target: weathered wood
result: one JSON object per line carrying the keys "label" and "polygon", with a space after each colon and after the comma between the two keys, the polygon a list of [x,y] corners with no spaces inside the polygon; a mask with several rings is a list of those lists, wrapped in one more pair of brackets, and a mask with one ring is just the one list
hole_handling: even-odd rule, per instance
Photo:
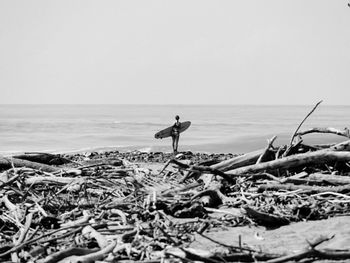
{"label": "weathered wood", "polygon": [[210,173],[216,175],[218,175],[228,180],[232,181],[233,180],[229,177],[223,172],[221,170],[210,167],[204,166],[193,165],[189,165],[183,162],[181,162],[175,159],[172,159],[171,162],[177,165],[182,168],[186,169],[190,169],[192,171],[197,171],[201,172]]}
{"label": "weathered wood", "polygon": [[211,168],[223,171],[226,171],[237,168],[256,163],[256,162],[260,156],[264,153],[265,149],[260,149],[255,151],[238,156],[232,158],[228,160],[223,161],[217,164],[210,166]]}
{"label": "weathered wood", "polygon": [[231,170],[225,173],[233,176],[242,174],[253,173],[264,171],[274,170],[284,168],[282,169],[287,169],[309,164],[315,164],[326,163],[332,161],[341,161],[345,162],[350,161],[350,152],[336,152],[328,150],[322,150],[318,151],[306,153],[293,155],[294,156],[289,156],[284,158],[271,161],[243,167]]}
{"label": "weathered wood", "polygon": [[60,169],[55,167],[43,164],[25,160],[18,159],[14,158],[0,157],[0,169],[8,169],[12,168],[12,163],[14,167],[25,167],[43,171],[46,172],[58,172],[61,170]]}
{"label": "weathered wood", "polygon": [[330,127],[326,127],[328,128],[313,128],[303,131],[297,133],[297,135],[304,135],[312,133],[326,133],[333,134],[350,138],[350,132],[348,128],[344,128],[344,130],[340,130]]}
{"label": "weathered wood", "polygon": [[97,231],[92,227],[88,225],[83,228],[82,233],[86,238],[91,239],[93,239],[92,238],[96,240],[100,248],[102,249],[107,246],[108,246],[108,241],[102,234]]}
{"label": "weathered wood", "polygon": [[268,140],[268,144],[266,148],[265,148],[263,153],[261,154],[256,163],[257,163],[257,164],[262,162],[263,159],[266,155],[269,150],[272,146],[273,142],[276,140],[277,136],[273,136],[272,138]]}
{"label": "weathered wood", "polygon": [[83,216],[80,218],[74,221],[72,221],[65,223],[61,224],[61,228],[70,228],[78,226],[89,221],[92,216],[87,210],[83,210]]}
{"label": "weathered wood", "polygon": [[32,213],[28,213],[26,217],[26,221],[23,227],[21,227],[20,234],[19,238],[14,242],[14,245],[17,246],[22,243],[25,239],[27,235],[31,225],[33,217],[33,213],[31,212]]}
{"label": "weathered wood", "polygon": [[244,207],[244,208],[246,215],[252,219],[260,225],[271,227],[276,227],[289,224],[291,222],[286,218],[274,215],[269,213],[261,212],[251,207],[248,206]]}
{"label": "weathered wood", "polygon": [[[329,150],[336,151],[350,151],[350,140],[346,140],[346,141],[336,144],[330,147]],[[323,150],[327,150],[329,149],[325,149]]]}
{"label": "weathered wood", "polygon": [[49,184],[66,185],[74,182],[79,183],[77,182],[81,183],[85,181],[85,179],[84,178],[74,177],[62,177],[44,176],[33,176],[29,177],[24,180],[23,181],[25,185],[45,184]]}
{"label": "weathered wood", "polygon": [[286,157],[293,146],[293,142],[295,137],[297,136],[297,132],[298,132],[302,125],[306,120],[315,110],[320,104],[321,102],[322,104],[322,100],[318,102],[313,108],[304,118],[295,131],[292,136],[290,141],[289,145],[286,150],[283,154],[283,157]]}
{"label": "weathered wood", "polygon": [[99,260],[106,256],[109,253],[113,251],[113,250],[117,245],[117,241],[112,241],[111,243],[102,249],[96,252],[91,253],[86,255],[74,257],[70,259],[70,262],[78,263],[83,263],[94,262]]}
{"label": "weathered wood", "polygon": [[9,185],[17,180],[22,176],[24,175],[19,173],[18,173],[10,178],[9,179],[9,174],[7,172],[7,171],[3,173],[0,176],[0,189],[7,185]]}
{"label": "weathered wood", "polygon": [[19,222],[25,217],[24,211],[22,210],[17,206],[11,202],[8,198],[8,194],[5,194],[0,200],[0,204],[2,204],[9,210],[11,215]]}
{"label": "weathered wood", "polygon": [[26,153],[24,154],[13,156],[13,158],[30,161],[34,162],[39,163],[50,165],[61,165],[66,163],[70,163],[71,161],[67,159],[62,157],[58,154],[42,153]]}
{"label": "weathered wood", "polygon": [[350,184],[350,176],[345,176],[326,174],[315,173],[308,175],[309,179],[314,180],[326,181],[330,183],[343,185],[348,184]]}
{"label": "weathered wood", "polygon": [[311,185],[309,184],[318,185],[323,184],[340,185],[344,185],[349,184],[350,186],[350,177],[337,175],[325,174],[315,173],[303,178],[292,178],[290,177],[283,180],[282,182],[297,184],[306,184]]}
{"label": "weathered wood", "polygon": [[[231,158],[231,159],[223,161],[217,164],[210,166],[211,168],[216,169],[223,171],[227,171],[242,167],[253,164],[255,164],[260,156],[264,153],[265,149],[264,147],[264,149],[260,149],[255,151]],[[350,140],[348,140],[332,146],[323,150],[341,151],[350,150]]]}
{"label": "weathered wood", "polygon": [[293,191],[298,190],[305,191],[309,193],[321,193],[326,192],[345,193],[349,193],[350,191],[350,185],[336,186],[332,187],[312,186],[304,185],[284,184],[273,183],[269,184],[260,185],[257,191],[261,192],[269,190],[274,190],[272,191],[280,190]]}
{"label": "weathered wood", "polygon": [[57,252],[53,253],[49,255],[44,259],[38,260],[38,263],[53,263],[62,262],[60,261],[71,256],[80,256],[90,254],[95,252],[98,251],[98,248],[93,248],[93,249],[74,247],[69,247],[69,248],[61,250]]}

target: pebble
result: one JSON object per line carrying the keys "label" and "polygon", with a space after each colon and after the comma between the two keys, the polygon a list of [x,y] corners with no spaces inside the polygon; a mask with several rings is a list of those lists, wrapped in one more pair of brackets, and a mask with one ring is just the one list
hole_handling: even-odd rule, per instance
{"label": "pebble", "polygon": [[[130,151],[126,152],[112,151],[103,152],[79,153],[71,155],[65,155],[64,157],[70,160],[78,162],[84,160],[94,160],[104,158],[111,158],[122,159],[127,160],[131,162],[140,162],[151,163],[149,162],[158,163],[165,163],[170,159],[174,158],[174,154],[165,152],[151,152],[147,153],[138,151]],[[181,160],[188,160],[194,163],[197,163],[205,165],[209,165],[213,164],[232,158],[238,154],[226,153],[204,153],[200,152],[194,153],[190,151],[178,152],[176,159]]]}

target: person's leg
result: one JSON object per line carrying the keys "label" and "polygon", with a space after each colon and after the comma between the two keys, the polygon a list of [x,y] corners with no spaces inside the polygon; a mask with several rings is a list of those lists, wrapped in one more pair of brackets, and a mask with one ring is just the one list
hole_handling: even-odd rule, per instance
{"label": "person's leg", "polygon": [[175,136],[171,136],[172,138],[172,144],[173,152],[175,152],[175,145],[176,137]]}
{"label": "person's leg", "polygon": [[179,135],[177,135],[175,139],[174,152],[177,153],[178,149]]}

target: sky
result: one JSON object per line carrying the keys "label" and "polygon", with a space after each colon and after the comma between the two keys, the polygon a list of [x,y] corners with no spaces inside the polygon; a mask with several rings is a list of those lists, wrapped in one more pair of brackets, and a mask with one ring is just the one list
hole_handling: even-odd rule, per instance
{"label": "sky", "polygon": [[340,0],[263,0],[176,0],[140,1],[132,0],[94,0],[30,0],[0,0],[0,104],[207,104],[314,104],[320,100],[329,105],[350,105],[350,10],[346,1]]}

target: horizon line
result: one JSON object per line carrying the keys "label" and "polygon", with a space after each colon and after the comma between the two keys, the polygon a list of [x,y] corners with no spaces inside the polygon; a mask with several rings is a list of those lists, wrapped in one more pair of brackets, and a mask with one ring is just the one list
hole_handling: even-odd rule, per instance
{"label": "horizon line", "polygon": [[[35,106],[33,105],[40,106],[38,105],[46,106],[55,105],[59,106],[60,105],[71,106],[75,105],[88,106],[141,106],[312,106],[317,104],[269,104],[265,103],[259,104],[241,103],[231,104],[226,103],[222,104],[216,103],[196,103],[192,104],[186,103],[0,103],[0,105],[5,106]],[[329,104],[325,103],[324,105],[329,106],[350,106],[345,104]]]}

